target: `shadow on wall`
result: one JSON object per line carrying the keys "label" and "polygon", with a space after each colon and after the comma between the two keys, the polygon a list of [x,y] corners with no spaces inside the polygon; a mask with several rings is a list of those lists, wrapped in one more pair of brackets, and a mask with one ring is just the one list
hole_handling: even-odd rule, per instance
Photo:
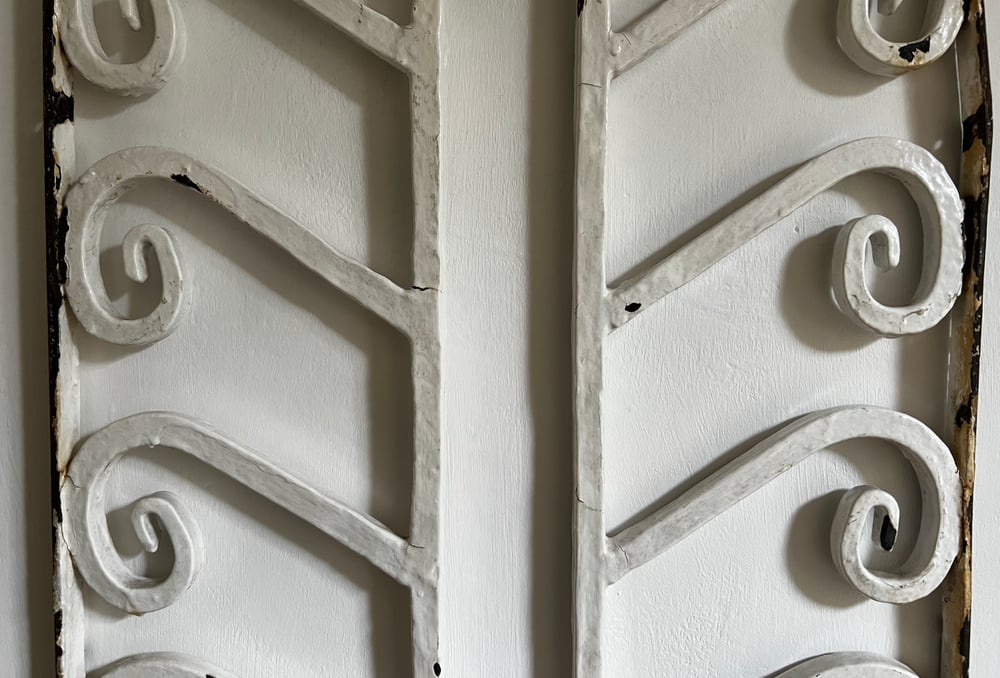
{"label": "shadow on wall", "polygon": [[532,2],[528,139],[528,221],[526,251],[528,259],[528,363],[530,378],[530,404],[532,417],[534,473],[531,540],[533,569],[531,599],[533,675],[537,678],[572,675],[573,660],[571,627],[572,603],[572,504],[573,491],[572,418],[572,372],[573,226],[575,22],[570,2]]}
{"label": "shadow on wall", "polygon": [[25,500],[22,510],[26,540],[18,569],[26,573],[27,621],[30,640],[29,655],[31,675],[54,676],[54,624],[52,616],[52,561],[48,403],[44,209],[43,196],[43,140],[41,132],[42,14],[38,2],[13,2],[7,4],[12,14],[8,19],[13,27],[15,90],[10,98],[16,104],[14,113],[17,205],[16,215],[18,276],[20,293],[19,308],[23,443],[23,484]]}

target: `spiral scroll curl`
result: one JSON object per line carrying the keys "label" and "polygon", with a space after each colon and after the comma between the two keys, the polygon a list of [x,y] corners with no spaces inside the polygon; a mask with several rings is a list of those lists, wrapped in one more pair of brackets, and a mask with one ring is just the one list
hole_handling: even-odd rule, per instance
{"label": "spiral scroll curl", "polygon": [[155,147],[139,147],[122,150],[101,159],[86,171],[68,192],[65,201],[68,223],[66,242],[66,296],[79,322],[88,333],[115,344],[142,345],[159,341],[177,328],[191,300],[173,235],[158,225],[142,225],[130,230],[122,243],[126,275],[138,283],[146,280],[147,272],[144,250],[149,249],[159,262],[163,281],[160,301],[150,314],[135,319],[122,316],[111,303],[103,279],[100,262],[101,239],[108,210],[125,193],[143,182],[167,180],[197,191],[285,251],[324,280],[397,329],[411,336],[424,327],[430,302],[420,289],[404,289],[361,263],[337,251],[319,237],[231,177],[183,153],[171,149]]}
{"label": "spiral scroll curl", "polygon": [[[910,463],[919,481],[923,505],[916,545],[898,572],[871,571],[861,559],[862,548],[869,537],[872,513],[894,532],[900,525],[900,512],[896,500],[884,490],[867,486],[854,488],[843,495],[831,529],[832,556],[840,572],[855,589],[871,599],[896,604],[912,602],[930,595],[944,580],[959,550],[962,489],[959,474],[950,450],[925,424],[903,413],[878,407],[850,406],[815,412],[789,424],[648,517],[608,540],[609,580],[613,582],[653,558],[819,450],[844,441],[860,438],[878,438],[893,443]],[[891,549],[892,540],[882,547]]]}
{"label": "spiral scroll curl", "polygon": [[962,223],[964,212],[963,202],[946,169],[929,151],[907,141],[888,138],[869,138],[846,143],[803,164],[791,174],[687,244],[607,292],[605,304],[611,332],[674,291],[710,269],[715,264],[843,179],[868,171],[882,173],[900,182],[910,193],[919,210],[922,225],[924,250],[920,280],[909,305],[887,306],[879,302],[868,288],[865,274],[869,245],[876,265],[885,270],[899,264],[900,244],[897,227],[887,218],[873,214],[853,221],[841,229],[833,256],[832,287],[840,310],[857,324],[877,334],[890,337],[924,332],[945,319],[961,291],[964,254]]}
{"label": "spiral scroll curl", "polygon": [[72,458],[61,491],[64,514],[64,536],[78,572],[97,594],[115,607],[133,614],[145,614],[171,605],[192,585],[203,561],[203,544],[194,517],[175,495],[161,491],[137,501],[131,518],[137,536],[147,551],[156,551],[160,543],[151,521],[156,516],[176,556],[171,571],[162,581],[134,574],[125,564],[113,545],[104,507],[106,483],[113,465],[130,450],[142,447],[166,446],[197,458],[306,521],[366,559],[399,582],[410,587],[419,582],[421,575],[405,540],[374,519],[320,493],[301,480],[285,472],[252,450],[244,448],[207,424],[181,414],[166,412],[146,412],[115,421],[89,437]]}
{"label": "spiral scroll curl", "polygon": [[838,652],[819,656],[805,661],[779,674],[776,678],[920,678],[912,670],[897,661],[871,653],[857,652]]}
{"label": "spiral scroll curl", "polygon": [[[137,96],[152,93],[163,87],[183,62],[186,43],[185,31],[180,13],[173,0],[149,0],[155,25],[153,42],[148,53],[135,63],[118,63],[111,61],[101,45],[94,19],[93,0],[68,0],[61,5],[62,11],[59,17],[59,29],[65,53],[76,70],[92,83],[118,95]],[[120,0],[122,16],[134,31],[142,27],[136,0]]]}
{"label": "spiral scroll curl", "polygon": [[119,344],[138,345],[150,343],[166,336],[176,329],[190,303],[190,295],[186,291],[181,259],[173,235],[163,227],[151,224],[141,225],[128,231],[122,244],[126,276],[138,283],[146,282],[148,273],[144,251],[148,246],[159,263],[162,279],[161,302],[147,315],[138,319],[123,317],[113,306],[108,296],[100,266],[100,240],[107,212],[117,199],[134,185],[138,178],[126,178],[129,169],[119,165],[100,172],[100,163],[83,175],[68,193],[65,202],[70,226],[66,241],[67,276],[66,289],[67,297],[81,325],[91,334]]}
{"label": "spiral scroll curl", "polygon": [[[928,0],[922,38],[909,43],[897,43],[886,40],[876,31],[871,21],[869,0],[840,0],[838,13],[837,36],[842,49],[860,68],[877,75],[895,76],[915,70],[935,61],[945,54],[955,41],[964,19],[962,0]],[[891,15],[901,4],[903,0],[879,0],[878,7],[880,14]]]}
{"label": "spiral scroll curl", "polygon": [[151,519],[156,516],[173,548],[174,560],[171,570],[165,578],[158,580],[136,574],[121,559],[113,543],[102,505],[109,467],[125,450],[144,445],[158,445],[157,436],[143,436],[122,440],[105,429],[93,436],[75,456],[67,473],[67,480],[62,489],[65,523],[64,534],[77,569],[98,595],[115,607],[132,614],[143,614],[169,606],[192,585],[203,563],[204,549],[200,531],[194,517],[178,497],[168,492],[160,492],[144,497],[134,504],[131,517],[136,536],[148,553],[157,551],[160,543]]}
{"label": "spiral scroll curl", "polygon": [[95,678],[205,678],[209,675],[213,678],[236,678],[231,674],[224,671],[203,660],[183,654],[167,652],[156,652],[130,656],[118,661],[96,674]]}

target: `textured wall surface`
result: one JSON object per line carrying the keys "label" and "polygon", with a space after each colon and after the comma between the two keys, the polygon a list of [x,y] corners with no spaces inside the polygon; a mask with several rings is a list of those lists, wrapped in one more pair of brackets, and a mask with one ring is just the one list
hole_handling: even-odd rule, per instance
{"label": "textured wall surface", "polygon": [[[499,3],[442,0],[444,449],[442,497],[442,675],[568,677],[570,666],[570,329],[574,3],[522,0]],[[207,419],[322,488],[405,532],[410,481],[405,342],[191,192],[159,185],[133,193],[113,212],[105,266],[113,299],[137,312],[150,303],[149,292],[128,289],[115,246],[128,226],[152,220],[174,230],[195,287],[192,312],[175,336],[140,352],[81,339],[84,434],[137,410],[170,408]],[[824,286],[835,227],[864,210],[888,215],[917,227],[914,211],[891,181],[864,177],[842,183],[614,336],[608,346],[605,410],[609,525],[619,525],[702,470],[798,414],[832,405],[863,402],[902,408],[944,435],[944,330],[906,340],[874,342],[835,313]],[[610,99],[608,276],[615,279],[822,150],[860,136],[896,135],[924,145],[956,172],[958,121],[950,62],[889,82],[859,72],[833,41],[834,2],[753,0],[728,4],[615,84]],[[227,171],[344,250],[403,284],[407,279],[411,220],[404,79],[292,3],[241,0],[179,0],[189,28],[189,62],[162,92],[138,102],[118,100],[82,83],[77,92],[80,169],[121,147],[150,143],[177,147]],[[898,656],[924,676],[936,676],[936,599],[899,609],[864,602],[840,581],[829,558],[826,534],[840,491],[864,479],[901,495],[905,520],[915,507],[914,482],[898,459],[873,444],[816,456],[625,581],[610,594],[604,643],[615,676],[764,676],[808,655],[834,650],[871,650]],[[110,486],[112,510],[165,487],[182,494],[200,518],[208,559],[196,587],[173,608],[133,619],[91,599],[88,664],[96,668],[127,653],[164,649],[200,654],[242,676],[404,676],[407,602],[402,590],[321,535],[195,462],[145,452],[123,463]],[[52,675],[41,174],[39,10],[27,2],[0,0],[0,131],[6,152],[0,160],[0,497],[0,653],[13,676]],[[998,396],[1000,273],[994,236],[988,270],[976,512],[989,518],[1000,504]],[[1000,625],[1000,527],[982,518],[976,525],[973,677],[989,678],[1000,661],[994,630]],[[913,282],[914,265],[877,284],[889,300]],[[116,41],[112,30],[106,47],[127,59],[148,35]],[[616,24],[642,11],[643,1],[619,2]],[[116,2],[98,2],[100,24],[114,28]],[[395,16],[406,3],[386,1],[372,5]],[[141,567],[134,540],[118,546]],[[1000,12],[990,22],[1000,46]]]}

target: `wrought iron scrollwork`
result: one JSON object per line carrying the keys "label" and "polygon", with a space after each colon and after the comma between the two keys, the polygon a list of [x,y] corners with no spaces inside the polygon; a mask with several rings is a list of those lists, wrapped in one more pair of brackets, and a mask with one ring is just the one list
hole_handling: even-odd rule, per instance
{"label": "wrought iron scrollwork", "polygon": [[850,652],[842,652],[823,655],[803,662],[777,675],[776,678],[919,678],[914,672],[904,665],[894,660],[870,653]]}
{"label": "wrought iron scrollwork", "polygon": [[[402,26],[356,0],[297,0],[301,4],[409,77],[414,229],[412,287],[405,288],[339,252],[239,182],[191,156],[166,148],[132,148],[112,153],[79,176],[71,165],[72,125],[65,127],[59,142],[68,150],[61,168],[57,210],[69,230],[52,251],[65,251],[65,297],[84,330],[111,343],[143,345],[164,339],[179,327],[192,292],[175,238],[161,225],[141,224],[128,231],[122,242],[127,277],[141,283],[148,279],[147,255],[155,257],[163,276],[159,304],[144,317],[130,318],[118,312],[108,297],[98,258],[106,211],[126,192],[141,182],[172,181],[201,193],[280,247],[331,285],[404,334],[412,347],[414,470],[409,536],[404,540],[370,517],[324,495],[209,426],[183,415],[149,411],[113,423],[88,438],[72,455],[78,413],[75,399],[64,411],[65,427],[58,442],[57,461],[63,476],[58,546],[59,564],[69,561],[102,598],[127,612],[146,613],[167,606],[195,581],[204,551],[197,524],[180,499],[167,491],[139,499],[133,510],[133,526],[142,545],[151,552],[160,546],[150,518],[157,517],[176,555],[169,575],[157,580],[137,575],[124,565],[109,536],[101,492],[114,461],[136,445],[167,445],[191,454],[303,518],[364,557],[410,589],[414,675],[439,674],[438,581],[440,430],[440,344],[438,326],[440,267],[438,228],[440,114],[439,109],[439,1],[423,0],[414,7],[410,24]],[[164,86],[184,58],[185,31],[176,0],[150,0],[153,41],[149,51],[135,63],[115,64],[102,49],[93,17],[93,0],[59,0],[51,20],[56,71],[64,76],[63,54],[79,74],[110,92],[126,95],[146,95]],[[63,587],[56,592],[64,628],[73,630],[60,661],[66,676],[83,676],[82,610],[75,578],[60,571]],[[111,668],[109,676],[158,675],[183,677],[208,673],[197,660],[157,653],[129,658]],[[122,15],[134,30],[142,27],[136,0],[121,0]],[[65,312],[60,311],[57,330],[68,348],[62,355],[75,355]],[[75,359],[59,363],[62,383],[75,383]],[[68,94],[71,80],[52,81]]]}
{"label": "wrought iron scrollwork", "polygon": [[[842,49],[859,67],[876,75],[897,76],[923,67],[937,60],[949,50],[955,41],[964,20],[965,14],[961,0],[928,0],[923,35],[911,42],[901,43],[886,40],[875,29],[871,21],[869,0],[840,0],[838,13],[837,36]],[[896,11],[904,0],[879,0],[877,6],[880,14],[889,15]]]}
{"label": "wrought iron scrollwork", "polygon": [[811,198],[851,175],[867,171],[881,172],[903,183],[917,204],[923,222],[924,252],[922,274],[912,302],[904,307],[888,307],[875,300],[864,278],[869,245],[876,265],[885,271],[899,264],[900,245],[897,227],[885,217],[871,215],[855,219],[841,229],[834,252],[831,281],[840,309],[856,323],[882,336],[920,333],[938,324],[949,313],[961,289],[964,254],[962,235],[963,203],[945,168],[927,150],[906,141],[884,138],[874,138],[850,142],[827,152],[806,163],[756,199],[749,202],[698,237],[610,291],[605,306],[611,329],[621,326],[675,290],[699,276],[723,258],[808,202]]}
{"label": "wrought iron scrollwork", "polygon": [[[896,226],[885,217],[867,214],[841,228],[833,253],[831,289],[841,311],[858,324],[884,337],[924,332],[946,318],[962,292],[965,257],[963,226],[966,206],[944,167],[927,151],[906,141],[881,138],[856,140],[819,155],[691,241],[609,290],[605,272],[605,188],[608,96],[613,80],[637,65],[722,4],[725,0],[663,0],[619,31],[611,28],[611,2],[579,3],[577,37],[575,322],[575,470],[576,476],[574,633],[576,678],[602,678],[601,628],[605,589],[815,451],[837,442],[861,436],[893,441],[915,469],[924,497],[917,545],[898,572],[874,572],[863,563],[859,551],[867,539],[872,513],[892,534],[900,517],[898,503],[885,491],[865,485],[844,493],[831,532],[831,548],[837,568],[856,590],[876,600],[899,604],[923,598],[940,586],[960,550],[963,489],[951,450],[922,423],[901,413],[872,407],[842,407],[807,415],[770,437],[657,511],[614,535],[607,535],[604,516],[601,405],[604,342],[608,335],[840,180],[865,170],[884,173],[904,184],[919,209],[923,230],[923,261],[920,280],[909,304],[888,307],[874,298],[864,279],[869,250],[876,266],[887,270],[900,262],[900,240]],[[841,0],[837,33],[844,52],[864,70],[892,77],[924,66],[941,57],[955,41],[965,14],[960,0],[930,0],[922,38],[904,45],[886,41],[872,28],[868,0]],[[892,660],[856,653],[837,653],[809,660],[780,674],[784,678],[850,676],[915,678],[912,671]],[[901,0],[882,0],[878,10],[890,14]]]}
{"label": "wrought iron scrollwork", "polygon": [[[66,0],[62,14],[59,18],[59,29],[66,54],[76,70],[93,83],[115,94],[136,96],[152,93],[162,88],[181,65],[185,54],[186,36],[180,12],[174,0],[150,0],[154,24],[154,38],[148,53],[135,63],[117,63],[111,60],[102,48],[94,20],[93,0]],[[432,82],[436,77],[437,54],[433,47],[436,42],[437,2],[424,2],[416,6],[413,23],[404,27],[357,0],[295,0],[301,5],[314,12],[323,20],[336,27],[383,59],[409,73],[423,76]],[[122,16],[133,30],[139,30],[142,25],[136,0],[119,0]]]}
{"label": "wrought iron scrollwork", "polygon": [[908,603],[926,597],[942,583],[957,553],[962,489],[956,466],[948,447],[920,421],[901,413],[877,407],[841,407],[809,414],[789,424],[648,517],[609,538],[607,548],[607,579],[610,585],[670,548],[674,544],[818,451],[843,441],[859,438],[879,438],[895,444],[910,463],[919,482],[924,503],[916,545],[899,573],[871,572],[861,559],[862,548],[871,536],[870,523],[873,512],[880,526],[885,520],[894,534],[900,522],[899,505],[889,493],[874,487],[860,485],[842,496],[831,530],[832,553],[838,569],[855,589],[872,599],[897,604]]}
{"label": "wrought iron scrollwork", "polygon": [[236,678],[231,674],[203,660],[182,654],[165,652],[157,652],[130,656],[118,661],[102,670],[95,678],[149,678],[153,675],[157,678]]}
{"label": "wrought iron scrollwork", "polygon": [[190,512],[175,495],[163,491],[137,501],[131,515],[136,534],[147,551],[154,552],[160,546],[149,516],[157,516],[175,554],[172,570],[163,580],[156,581],[133,574],[116,553],[109,533],[104,507],[104,487],[115,462],[130,450],[141,447],[162,446],[188,453],[313,525],[363,557],[400,583],[423,591],[426,585],[421,559],[412,555],[420,551],[376,520],[322,494],[303,481],[282,470],[255,451],[249,450],[203,422],[177,413],[147,412],[118,420],[92,435],[79,449],[68,468],[61,495],[66,517],[65,537],[79,572],[95,591],[109,603],[131,614],[149,613],[172,604],[192,584],[203,558],[203,548],[197,524]]}
{"label": "wrought iron scrollwork", "polygon": [[66,293],[77,318],[89,333],[115,344],[145,344],[158,341],[176,329],[190,296],[173,236],[165,228],[145,224],[129,230],[122,244],[126,274],[137,283],[146,280],[146,265],[142,254],[148,244],[159,262],[163,281],[160,303],[143,318],[126,318],[116,311],[107,296],[100,267],[99,250],[106,212],[124,193],[142,182],[167,179],[196,190],[290,253],[298,261],[382,319],[408,334],[420,329],[428,295],[419,290],[405,289],[333,248],[235,180],[179,151],[152,147],[126,149],[106,157],[85,172],[69,192],[65,200],[70,226],[65,250],[68,270]]}
{"label": "wrought iron scrollwork", "polygon": [[[185,54],[186,36],[181,15],[174,0],[149,0],[154,22],[154,37],[149,51],[135,63],[117,63],[111,60],[102,47],[94,20],[93,0],[67,0],[61,4],[62,12],[59,18],[59,30],[65,52],[75,69],[91,82],[108,91],[123,95],[137,96],[151,93],[163,87],[180,66]],[[122,16],[133,30],[140,30],[142,24],[136,0],[120,0]]]}

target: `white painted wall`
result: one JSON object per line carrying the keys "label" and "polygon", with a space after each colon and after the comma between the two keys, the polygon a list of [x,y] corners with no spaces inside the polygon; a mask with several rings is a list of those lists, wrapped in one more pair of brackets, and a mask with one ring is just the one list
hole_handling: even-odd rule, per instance
{"label": "white painted wall", "polygon": [[[523,0],[500,3],[443,0],[444,444],[442,570],[442,675],[565,677],[570,669],[570,374],[573,4]],[[409,487],[405,349],[397,338],[192,193],[161,187],[132,194],[112,219],[107,246],[141,218],[174,228],[196,289],[192,312],[174,337],[137,353],[82,337],[84,433],[137,410],[167,407],[202,417],[398,530],[405,530]],[[899,407],[943,432],[943,331],[908,340],[872,342],[831,309],[824,286],[833,228],[866,209],[916,223],[897,186],[864,177],[843,183],[614,336],[609,346],[606,421],[609,524],[619,524],[698,472],[792,416],[830,405],[861,401]],[[833,2],[751,0],[729,4],[614,85],[611,109],[609,273],[616,277],[784,170],[847,139],[877,134],[903,136],[929,147],[954,171],[959,131],[948,63],[891,83],[862,74],[833,43]],[[193,153],[239,178],[338,246],[401,282],[408,278],[409,207],[404,80],[294,4],[234,0],[179,0],[189,28],[189,61],[169,87],[142,102],[115,100],[82,83],[77,90],[80,168],[125,145],[163,144]],[[839,491],[863,479],[896,491],[913,509],[913,481],[882,447],[820,454],[611,590],[606,638],[612,676],[764,676],[810,654],[865,648],[899,656],[925,676],[935,675],[936,600],[899,609],[863,602],[838,579],[827,554],[826,535]],[[179,492],[199,516],[209,553],[197,587],[166,612],[131,619],[93,600],[87,663],[95,667],[132,652],[167,649],[200,654],[244,676],[404,676],[407,598],[364,563],[212,471],[153,451],[124,463],[112,486],[112,509],[164,487]],[[9,152],[1,157],[0,372],[1,657],[9,657],[10,676],[49,676],[51,640],[40,111],[39,11],[29,3],[1,0],[0,126]],[[977,505],[973,676],[991,678],[1000,660],[992,635],[1000,623],[1000,530],[988,520],[1000,503],[1000,469],[990,456],[1000,439],[996,416],[999,320],[987,311]],[[137,311],[150,297],[125,291],[115,250],[106,255],[110,289]],[[907,267],[883,285],[889,295],[915,275]],[[987,297],[1000,301],[1000,272],[987,280]],[[622,22],[642,7],[622,1],[617,18]],[[99,2],[101,20],[111,20],[116,2]],[[126,56],[135,44],[108,42]]]}

